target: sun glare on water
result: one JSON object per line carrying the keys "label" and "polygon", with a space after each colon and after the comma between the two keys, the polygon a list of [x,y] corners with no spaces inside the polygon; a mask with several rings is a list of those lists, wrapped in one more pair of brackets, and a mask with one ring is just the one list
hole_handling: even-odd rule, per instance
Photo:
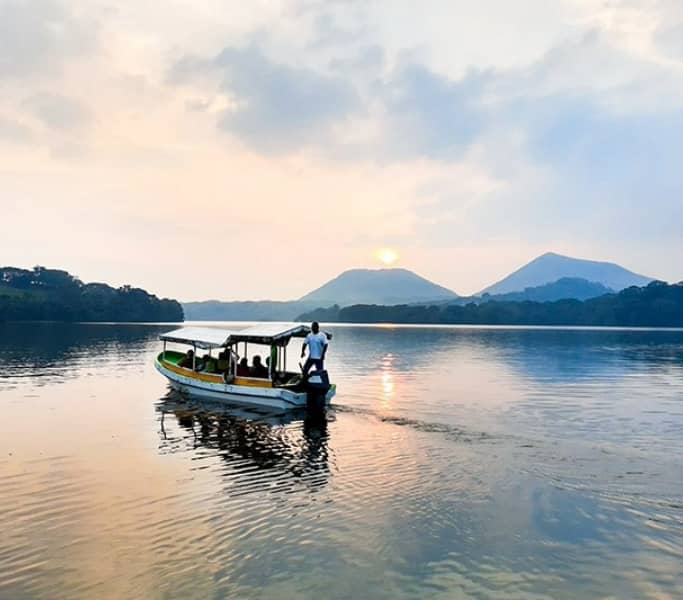
{"label": "sun glare on water", "polygon": [[375,253],[375,257],[382,263],[387,266],[389,266],[393,264],[397,261],[399,257],[398,253],[394,250],[390,248],[379,248]]}

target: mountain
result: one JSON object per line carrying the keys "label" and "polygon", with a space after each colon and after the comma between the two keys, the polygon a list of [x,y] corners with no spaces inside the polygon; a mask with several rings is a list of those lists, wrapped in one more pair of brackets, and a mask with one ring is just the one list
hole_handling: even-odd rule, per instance
{"label": "mountain", "polygon": [[612,290],[619,291],[631,286],[645,286],[654,279],[634,273],[618,265],[611,263],[572,258],[553,253],[546,253],[527,264],[500,281],[482,291],[479,295],[487,293],[492,295],[523,291],[527,288],[541,286],[565,278],[578,278],[593,282],[599,283]]}
{"label": "mountain", "polygon": [[600,283],[589,281],[585,279],[564,277],[554,282],[539,286],[526,288],[522,291],[493,295],[485,295],[477,300],[481,302],[488,301],[509,302],[520,302],[524,301],[547,302],[568,299],[584,300],[616,292]]}
{"label": "mountain", "polygon": [[354,269],[346,271],[298,300],[302,303],[311,304],[319,307],[336,305],[345,306],[355,304],[380,304],[387,305],[439,301],[458,298],[458,294],[446,288],[433,283],[406,269],[394,268],[390,269]]}
{"label": "mountain", "polygon": [[243,301],[223,302],[215,300],[183,303],[186,320],[279,321],[290,321],[302,314],[315,309],[339,305],[343,306],[362,303],[379,304],[390,304],[432,302],[440,302],[459,298],[454,292],[431,282],[410,271],[403,269],[354,269],[345,272],[299,299],[291,301]]}

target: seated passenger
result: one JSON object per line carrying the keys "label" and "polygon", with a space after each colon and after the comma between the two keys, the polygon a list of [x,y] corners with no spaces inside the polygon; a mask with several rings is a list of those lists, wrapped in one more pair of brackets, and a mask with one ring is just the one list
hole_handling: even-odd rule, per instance
{"label": "seated passenger", "polygon": [[215,358],[207,354],[203,356],[203,366],[202,370],[206,373],[217,373],[217,362]]}
{"label": "seated passenger", "polygon": [[248,365],[248,361],[246,357],[243,357],[240,361],[236,369],[236,377],[250,377],[250,370]]}
{"label": "seated passenger", "polygon": [[178,362],[178,366],[180,367],[192,369],[193,367],[193,363],[194,353],[191,348],[182,359]]}
{"label": "seated passenger", "polygon": [[253,361],[251,369],[251,376],[258,378],[269,378],[268,368],[261,362],[261,358],[258,354],[253,357]]}
{"label": "seated passenger", "polygon": [[226,349],[219,354],[217,362],[217,368],[218,372],[224,373],[230,371],[230,355]]}
{"label": "seated passenger", "polygon": [[205,363],[209,356],[210,355],[206,354],[201,357],[197,356],[195,359],[195,371],[200,372],[204,370],[205,368]]}

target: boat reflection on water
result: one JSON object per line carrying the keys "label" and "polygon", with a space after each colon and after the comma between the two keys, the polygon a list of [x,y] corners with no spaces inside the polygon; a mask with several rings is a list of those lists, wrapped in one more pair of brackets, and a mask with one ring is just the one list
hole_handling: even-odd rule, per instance
{"label": "boat reflection on water", "polygon": [[327,484],[329,472],[328,418],[325,413],[310,414],[305,410],[292,410],[279,413],[269,413],[234,405],[228,405],[187,399],[172,390],[156,405],[160,416],[160,453],[195,452],[198,458],[221,457],[220,472],[231,479],[230,492],[237,493],[264,490],[255,483],[265,477],[263,470],[268,470],[269,491],[289,491],[296,486],[314,490]]}

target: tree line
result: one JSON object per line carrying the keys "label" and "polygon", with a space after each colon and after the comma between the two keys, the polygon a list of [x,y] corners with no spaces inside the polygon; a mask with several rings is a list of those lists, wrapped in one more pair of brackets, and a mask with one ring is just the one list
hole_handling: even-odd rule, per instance
{"label": "tree line", "polygon": [[585,300],[567,299],[550,302],[537,302],[489,301],[477,304],[425,306],[403,305],[392,306],[370,305],[337,306],[311,311],[300,316],[300,320],[308,321],[315,320],[329,322],[370,323],[494,325],[581,326],[666,327],[683,327],[683,282],[671,285],[656,281],[644,287],[630,287],[618,293],[605,295]]}
{"label": "tree line", "polygon": [[76,277],[65,271],[36,266],[31,270],[8,267],[0,268],[0,321],[48,320],[55,321],[136,322],[175,322],[183,320],[183,309],[176,300],[158,298],[142,289],[129,286],[117,288],[101,283],[85,284]]}

